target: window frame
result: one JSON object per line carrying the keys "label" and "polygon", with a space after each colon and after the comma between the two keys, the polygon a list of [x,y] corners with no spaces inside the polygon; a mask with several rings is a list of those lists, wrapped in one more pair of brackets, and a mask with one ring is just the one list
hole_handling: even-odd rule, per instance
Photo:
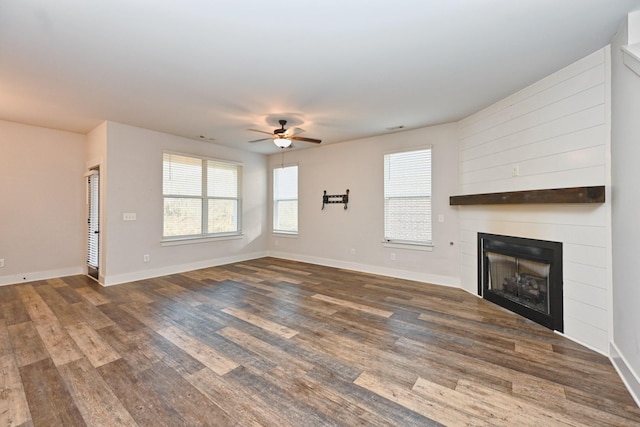
{"label": "window frame", "polygon": [[[433,246],[433,153],[433,149],[432,145],[422,145],[385,152],[383,156],[383,222],[382,227],[383,241],[382,239],[383,246],[393,248],[401,248],[430,251]],[[429,151],[429,176],[428,181],[429,183],[428,196],[405,196],[405,198],[416,198],[421,197],[429,200],[428,224],[427,235],[430,236],[430,240],[417,240],[396,238],[387,236],[387,200],[392,197],[387,197],[387,157],[396,154],[410,153],[419,151]]]}
{"label": "window frame", "polygon": [[[299,232],[299,164],[290,164],[278,167],[274,167],[272,170],[272,233],[277,234],[293,236],[297,236]],[[282,169],[293,168],[296,168],[296,198],[276,198],[276,171]],[[282,202],[285,201],[289,202],[296,201],[296,230],[285,230],[276,228],[276,223],[278,216],[277,212],[278,202]]]}
{"label": "window frame", "polygon": [[[239,162],[187,153],[168,151],[163,151],[162,158],[162,196],[163,202],[162,225],[162,236],[161,240],[163,244],[178,244],[191,241],[224,240],[231,238],[238,238],[243,235],[242,222],[242,186],[243,164]],[[200,170],[201,190],[199,195],[185,195],[166,193],[164,188],[165,160],[166,155],[180,156],[200,161]],[[165,212],[166,206],[165,199],[174,199],[197,200],[200,202],[200,233],[175,235],[165,235],[165,227],[166,217]],[[232,166],[236,168],[236,197],[208,196],[208,185],[209,162]],[[233,200],[236,202],[235,215],[236,229],[233,231],[217,232],[212,233],[208,232],[209,212],[209,200]]]}

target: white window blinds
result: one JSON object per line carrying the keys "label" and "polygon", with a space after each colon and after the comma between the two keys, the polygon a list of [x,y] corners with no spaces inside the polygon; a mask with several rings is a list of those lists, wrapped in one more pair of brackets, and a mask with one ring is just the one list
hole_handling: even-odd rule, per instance
{"label": "white window blinds", "polygon": [[286,167],[273,169],[273,230],[277,232],[298,233],[298,166]]}
{"label": "white window blinds", "polygon": [[226,233],[233,233],[239,230],[239,203],[238,190],[239,182],[237,165],[217,161],[207,160],[207,233],[211,234]]}
{"label": "white window blinds", "polygon": [[97,269],[99,265],[99,187],[100,189],[98,172],[93,172],[88,178],[88,234],[87,259],[87,265]]}
{"label": "white window blinds", "polygon": [[426,244],[432,244],[431,191],[431,148],[388,154],[384,156],[384,239],[390,242]]}
{"label": "white window blinds", "polygon": [[239,234],[241,229],[240,214],[241,210],[240,187],[240,178],[241,166],[237,164],[169,153],[163,153],[163,179],[164,217],[163,238],[206,236],[220,234]]}

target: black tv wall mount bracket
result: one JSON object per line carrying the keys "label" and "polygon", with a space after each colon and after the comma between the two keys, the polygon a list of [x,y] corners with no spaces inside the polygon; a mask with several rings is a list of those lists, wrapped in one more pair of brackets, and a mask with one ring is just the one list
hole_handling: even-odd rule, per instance
{"label": "black tv wall mount bracket", "polygon": [[329,204],[344,203],[344,209],[346,210],[348,205],[349,197],[349,189],[347,189],[346,194],[338,195],[327,195],[327,191],[324,189],[323,202],[321,210],[324,210],[325,204]]}

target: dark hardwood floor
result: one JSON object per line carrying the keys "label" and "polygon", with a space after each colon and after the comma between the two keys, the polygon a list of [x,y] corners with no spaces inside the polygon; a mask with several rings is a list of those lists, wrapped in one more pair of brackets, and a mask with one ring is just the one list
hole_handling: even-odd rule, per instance
{"label": "dark hardwood floor", "polygon": [[159,426],[427,426],[431,425],[526,426],[640,426],[640,412],[607,358],[461,290],[271,258],[256,260],[104,288],[82,276],[78,276],[0,287],[0,426],[109,426],[124,425]]}

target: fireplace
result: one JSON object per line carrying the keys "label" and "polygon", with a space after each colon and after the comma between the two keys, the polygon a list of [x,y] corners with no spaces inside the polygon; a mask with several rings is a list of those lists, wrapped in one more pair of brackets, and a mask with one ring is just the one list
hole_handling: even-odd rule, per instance
{"label": "fireplace", "polygon": [[488,300],[553,330],[563,332],[562,247],[563,243],[483,233],[478,233],[478,294]]}

